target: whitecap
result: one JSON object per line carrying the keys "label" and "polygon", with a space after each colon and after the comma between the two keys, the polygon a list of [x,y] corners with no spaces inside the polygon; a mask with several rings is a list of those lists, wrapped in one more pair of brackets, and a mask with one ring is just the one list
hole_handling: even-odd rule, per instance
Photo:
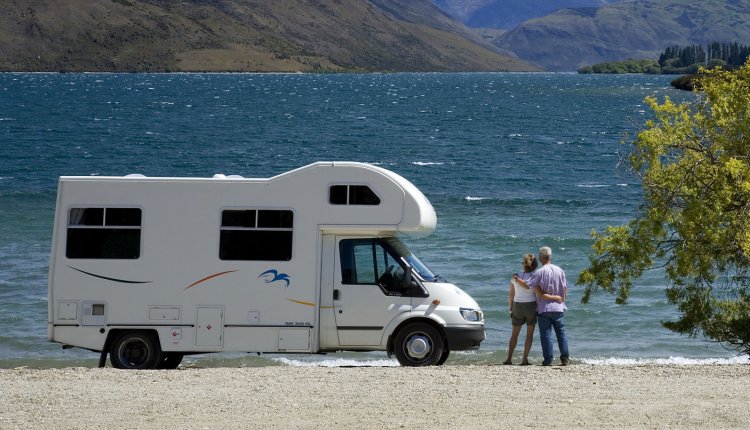
{"label": "whitecap", "polygon": [[273,358],[273,360],[283,365],[295,367],[395,367],[400,365],[396,360],[388,359],[361,360],[347,359],[341,358],[310,361],[282,357],[278,358]]}
{"label": "whitecap", "polygon": [[585,188],[602,188],[609,187],[612,185],[600,184],[576,184],[576,187]]}
{"label": "whitecap", "polygon": [[580,361],[585,364],[596,365],[612,365],[617,366],[640,365],[718,365],[741,364],[750,364],[750,357],[746,356],[741,356],[725,358],[699,358],[677,357],[672,356],[668,358],[643,358],[621,357],[584,358]]}
{"label": "whitecap", "polygon": [[413,165],[422,166],[441,165],[445,164],[442,162],[427,162],[415,161],[417,162],[412,162]]}
{"label": "whitecap", "polygon": [[480,201],[490,199],[487,197],[479,197],[471,196],[467,196],[463,198],[467,201]]}

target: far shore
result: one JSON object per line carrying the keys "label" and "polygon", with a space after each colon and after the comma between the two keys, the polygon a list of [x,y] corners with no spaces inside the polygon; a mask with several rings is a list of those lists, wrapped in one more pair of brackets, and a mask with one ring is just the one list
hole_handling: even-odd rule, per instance
{"label": "far shore", "polygon": [[0,429],[118,428],[262,428],[266,429],[363,428],[540,428],[746,428],[750,420],[750,365],[643,365],[615,366],[579,364],[565,367],[451,365],[423,368],[381,367],[329,368],[325,367],[185,368],[168,371],[131,371],[103,368],[30,369],[22,368],[0,370]]}

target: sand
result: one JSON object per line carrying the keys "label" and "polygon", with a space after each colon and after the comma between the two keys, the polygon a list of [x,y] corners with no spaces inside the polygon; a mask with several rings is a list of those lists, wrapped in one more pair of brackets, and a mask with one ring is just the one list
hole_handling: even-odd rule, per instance
{"label": "sand", "polygon": [[408,428],[472,429],[480,428],[747,428],[750,424],[750,365],[552,366],[447,366],[426,368],[381,367],[377,368],[272,367],[248,368],[184,368],[168,371],[126,371],[109,368],[21,369],[0,370],[0,429],[156,428],[193,429],[237,428],[289,429],[324,428]]}

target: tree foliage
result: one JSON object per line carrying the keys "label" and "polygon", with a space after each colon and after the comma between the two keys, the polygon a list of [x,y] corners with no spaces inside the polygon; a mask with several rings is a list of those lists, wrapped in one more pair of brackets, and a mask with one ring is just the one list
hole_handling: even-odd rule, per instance
{"label": "tree foliage", "polygon": [[724,66],[739,67],[745,62],[750,55],[750,47],[735,42],[731,43],[723,43],[714,41],[707,44],[705,51],[702,45],[691,45],[683,47],[677,46],[672,46],[665,49],[660,55],[658,62],[663,73],[667,74],[690,73],[695,73],[699,67],[704,66],[711,68],[718,66]]}
{"label": "tree foliage", "polygon": [[579,69],[577,73],[584,74],[624,74],[635,73],[660,74],[661,70],[660,66],[656,60],[651,60],[647,59],[637,60],[632,59],[627,61],[609,62],[601,63]]}
{"label": "tree foliage", "polygon": [[701,335],[742,352],[750,352],[750,60],[737,70],[729,71],[718,68],[705,71],[696,102],[676,104],[666,97],[661,104],[654,97],[645,100],[655,114],[633,142],[625,142],[631,147],[629,166],[642,182],[643,200],[638,216],[626,224],[591,233],[594,241],[589,267],[580,273],[578,282],[585,286],[584,304],[597,289],[617,294],[616,303],[625,303],[635,280],[648,269],[663,268],[668,285],[667,300],[678,307],[681,316],[675,321],[662,322],[668,329],[693,336]]}

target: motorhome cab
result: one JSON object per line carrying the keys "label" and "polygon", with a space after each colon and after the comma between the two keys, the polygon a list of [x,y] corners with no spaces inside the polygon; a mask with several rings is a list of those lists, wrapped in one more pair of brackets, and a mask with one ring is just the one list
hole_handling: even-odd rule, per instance
{"label": "motorhome cab", "polygon": [[209,178],[162,178],[131,175],[124,177],[60,177],[58,191],[49,278],[49,341],[100,352],[102,366],[108,353],[113,367],[141,369],[177,367],[185,354],[231,351],[270,353],[312,353],[383,350],[395,355],[403,366],[441,365],[452,351],[478,348],[484,337],[484,317],[478,305],[468,294],[431,272],[400,240],[401,235],[425,235],[435,231],[436,213],[426,197],[409,181],[388,170],[368,164],[348,162],[318,162],[265,180],[219,175]]}

